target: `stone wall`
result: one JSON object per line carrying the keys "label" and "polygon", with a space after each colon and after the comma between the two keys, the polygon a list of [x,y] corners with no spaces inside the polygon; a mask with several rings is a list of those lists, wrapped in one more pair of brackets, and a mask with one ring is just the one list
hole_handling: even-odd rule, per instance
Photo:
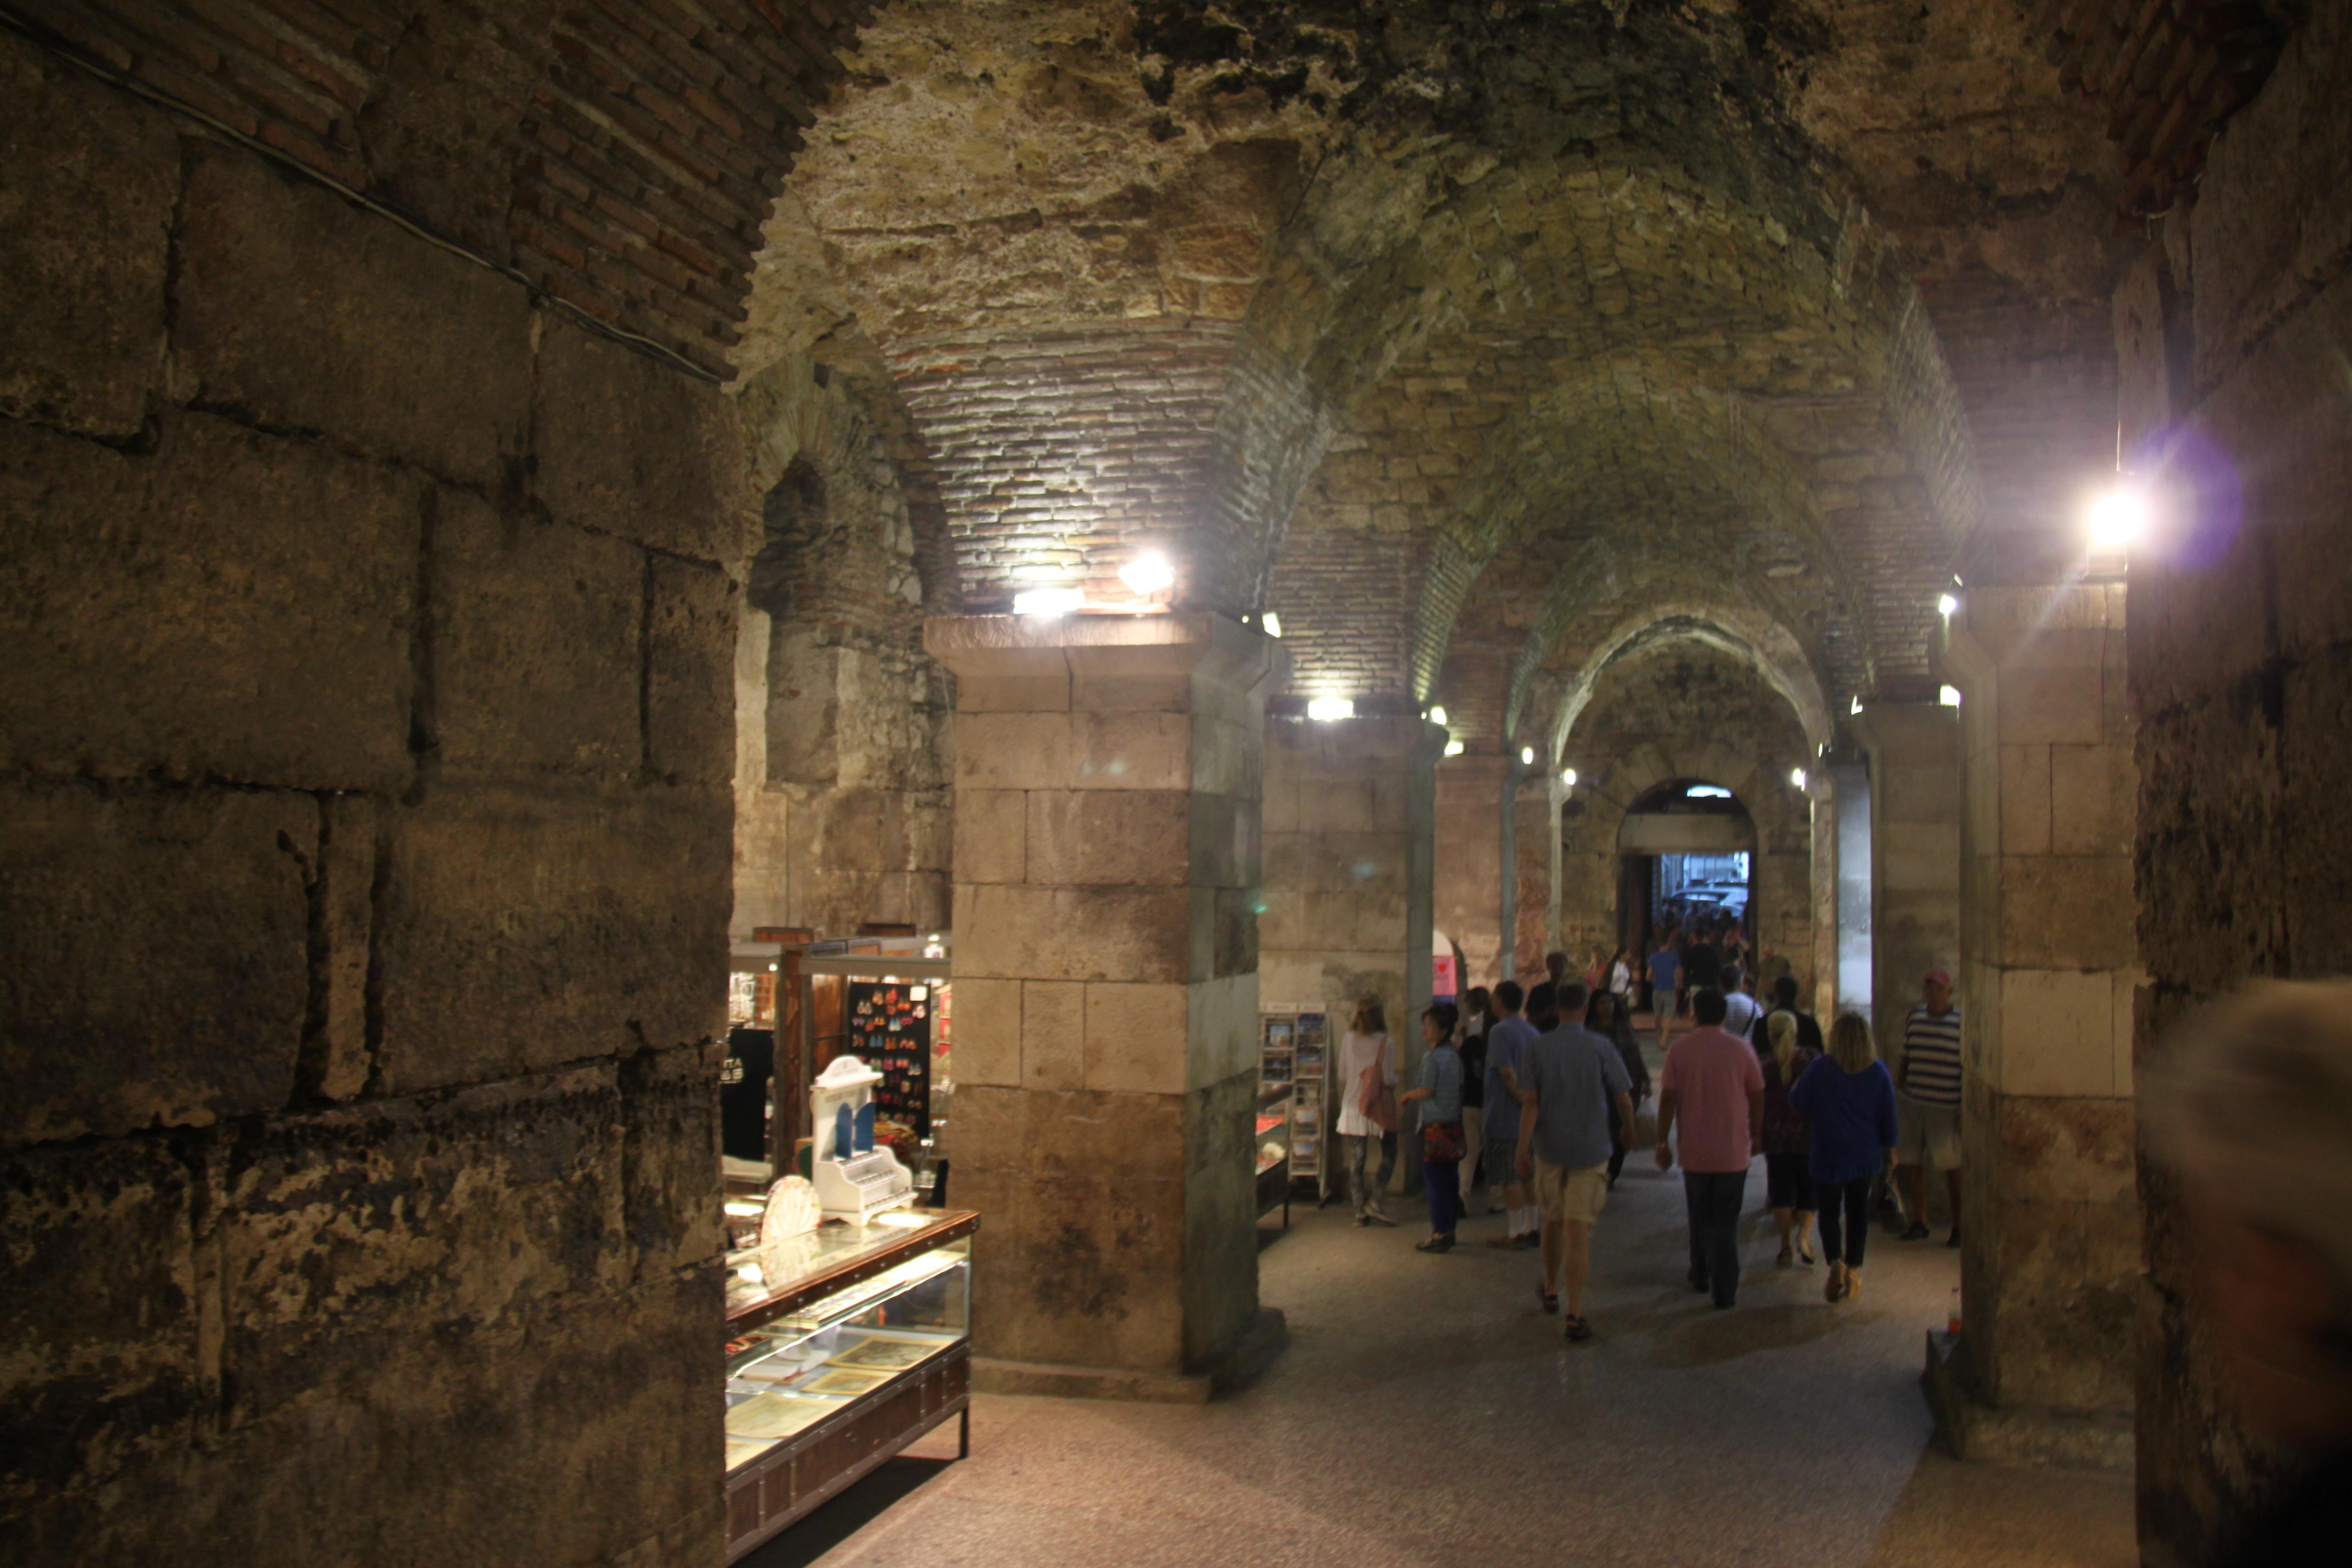
{"label": "stone wall", "polygon": [[926,561],[899,466],[871,409],[878,386],[795,355],[751,378],[735,395],[752,453],[751,483],[762,493],[761,536],[751,562],[736,654],[737,744],[734,936],[775,924],[845,935],[869,921],[944,929],[950,913],[951,699],[949,678],[920,648],[922,616],[958,602],[952,558]]}
{"label": "stone wall", "polygon": [[1809,800],[1788,781],[1790,769],[1808,765],[1811,749],[1792,710],[1748,665],[1710,648],[1669,643],[1622,659],[1604,673],[1571,731],[1560,762],[1580,773],[1562,834],[1560,898],[1562,942],[1580,969],[1591,946],[1618,944],[1619,836],[1628,810],[1645,790],[1674,779],[1715,783],[1730,789],[1754,822],[1758,843],[1752,868],[1752,928],[1760,957],[1787,959],[1805,994],[1811,994],[1816,973],[1812,826]]}
{"label": "stone wall", "polygon": [[525,287],[0,34],[0,153],[10,217],[0,240],[0,1229],[8,1238],[0,1287],[0,1557],[14,1562],[317,1563],[379,1558],[620,1564],[718,1560],[720,1470],[713,1033],[721,1018],[734,626],[746,541],[730,416],[715,388],[541,307]]}
{"label": "stone wall", "polygon": [[[2152,984],[2140,1006],[2136,1047],[2143,1066],[2161,1049],[2162,1029],[2191,1006],[2252,975],[2333,976],[2352,966],[2341,891],[2352,871],[2352,793],[2345,787],[2344,716],[2352,705],[2352,659],[2347,659],[2345,498],[2352,487],[2352,443],[2344,416],[2344,345],[2352,335],[2352,216],[2337,195],[2352,177],[2352,13],[2316,5],[2265,89],[2216,142],[2194,206],[2174,215],[2126,279],[2115,301],[2126,446],[2141,469],[2178,482],[2202,469],[2209,480],[2195,499],[2210,533],[2193,553],[2142,554],[2132,565],[2130,679],[2137,726],[2139,941]],[[2178,1193],[2163,1173],[2143,1162],[2140,1181],[2146,1224],[2138,1340],[2140,1518],[2151,1563],[2200,1563],[2246,1505],[2276,1485],[2276,1463],[2233,1419],[2204,1325],[2189,1295],[2186,1240]],[[2168,432],[2200,439],[2166,470],[2159,444]],[[2242,487],[2243,527],[2226,531],[2230,481]]]}

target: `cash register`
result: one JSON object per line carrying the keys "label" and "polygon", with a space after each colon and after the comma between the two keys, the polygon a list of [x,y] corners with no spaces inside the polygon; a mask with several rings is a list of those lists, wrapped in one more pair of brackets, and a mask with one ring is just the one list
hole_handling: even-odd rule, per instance
{"label": "cash register", "polygon": [[856,1056],[836,1057],[812,1085],[813,1155],[811,1168],[820,1208],[826,1216],[861,1225],[872,1215],[909,1203],[915,1191],[911,1174],[891,1149],[876,1142],[873,1087],[883,1078]]}

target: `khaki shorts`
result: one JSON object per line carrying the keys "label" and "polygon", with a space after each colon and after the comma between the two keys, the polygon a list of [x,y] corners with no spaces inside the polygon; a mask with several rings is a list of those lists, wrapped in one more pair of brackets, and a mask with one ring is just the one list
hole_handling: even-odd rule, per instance
{"label": "khaki shorts", "polygon": [[1535,1162],[1537,1198],[1544,1223],[1568,1222],[1591,1226],[1598,1223],[1608,1195],[1606,1166],[1570,1167],[1555,1165],[1538,1158]]}
{"label": "khaki shorts", "polygon": [[1912,1166],[1931,1165],[1939,1172],[1957,1172],[1963,1168],[1963,1152],[1959,1108],[1923,1103],[1906,1095],[1900,1098],[1898,1107],[1898,1163]]}

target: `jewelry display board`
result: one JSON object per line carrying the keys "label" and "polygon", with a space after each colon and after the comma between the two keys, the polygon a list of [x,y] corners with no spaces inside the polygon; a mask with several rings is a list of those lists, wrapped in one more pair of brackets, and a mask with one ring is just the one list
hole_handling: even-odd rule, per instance
{"label": "jewelry display board", "polygon": [[798,1235],[755,1239],[753,1218],[762,1206],[738,1189],[728,1203],[730,1240],[747,1243],[729,1254],[726,1401],[727,1529],[730,1563],[769,1539],[950,1417],[960,1419],[960,1455],[968,1455],[971,1305],[970,1246],[980,1219],[974,1213],[892,1210],[858,1224],[826,1222]]}
{"label": "jewelry display board", "polygon": [[851,980],[846,986],[846,1027],[852,1042],[848,1049],[883,1077],[872,1094],[880,1118],[910,1128],[917,1142],[932,1136],[931,1094],[933,1020],[937,987],[923,980],[877,981]]}

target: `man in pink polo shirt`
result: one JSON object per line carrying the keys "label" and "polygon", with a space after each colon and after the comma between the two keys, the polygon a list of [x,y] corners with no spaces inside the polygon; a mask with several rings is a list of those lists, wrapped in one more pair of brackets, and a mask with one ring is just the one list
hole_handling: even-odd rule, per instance
{"label": "man in pink polo shirt", "polygon": [[1690,1244],[1689,1282],[1694,1289],[1710,1292],[1717,1310],[1735,1306],[1738,1279],[1737,1226],[1750,1163],[1760,1141],[1764,1086],[1755,1048],[1725,1030],[1726,999],[1719,991],[1707,987],[1693,994],[1692,1008],[1697,1027],[1676,1039],[1668,1051],[1659,1082],[1657,1164],[1662,1171],[1671,1169],[1676,1155],[1669,1138],[1679,1121]]}

